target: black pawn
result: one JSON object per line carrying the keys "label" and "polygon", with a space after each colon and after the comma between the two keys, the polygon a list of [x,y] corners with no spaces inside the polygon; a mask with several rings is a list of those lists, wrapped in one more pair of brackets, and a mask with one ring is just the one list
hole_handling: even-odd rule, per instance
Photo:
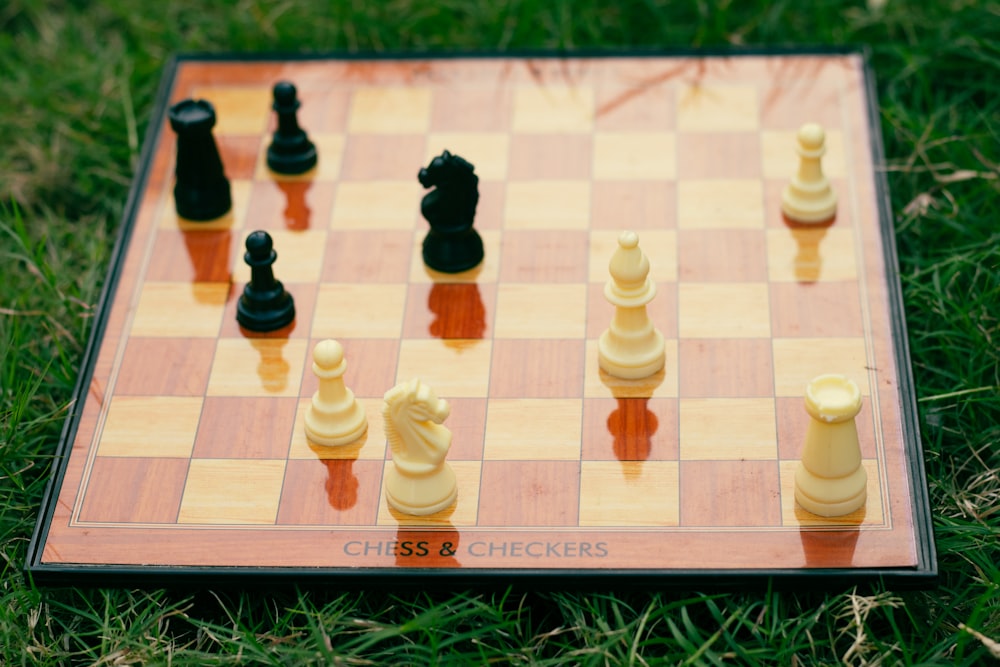
{"label": "black pawn", "polygon": [[176,183],[174,188],[175,208],[180,217],[195,221],[206,221],[220,217],[231,209],[230,183],[225,175],[223,165],[212,132],[216,119],[215,110],[208,101],[187,99],[169,108],[168,114],[171,126],[177,135]]}
{"label": "black pawn", "polygon": [[273,108],[278,118],[278,126],[267,152],[267,163],[270,169],[276,173],[292,175],[304,173],[317,164],[317,152],[315,146],[308,138],[306,132],[299,127],[296,114],[300,106],[295,86],[289,82],[277,82],[273,89]]}
{"label": "black pawn", "polygon": [[277,257],[270,235],[263,231],[255,231],[247,237],[244,259],[251,268],[251,278],[237,304],[237,321],[246,329],[257,332],[267,332],[279,329],[292,322],[295,316],[293,297],[285,290],[281,282],[275,279],[272,266]]}

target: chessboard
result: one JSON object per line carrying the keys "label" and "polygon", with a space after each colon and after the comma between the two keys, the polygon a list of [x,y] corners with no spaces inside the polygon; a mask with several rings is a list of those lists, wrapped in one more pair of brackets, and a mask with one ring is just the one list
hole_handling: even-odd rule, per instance
{"label": "chessboard", "polygon": [[[38,582],[89,584],[274,583],[329,582],[344,585],[545,583],[552,586],[888,581],[924,586],[937,572],[872,79],[864,54],[846,51],[720,54],[398,57],[179,57],[166,73],[53,475],[30,548],[28,569]],[[426,517],[401,514],[385,502],[384,478],[393,462],[382,418],[383,394],[397,383],[418,377],[448,402],[457,501]],[[796,504],[793,481],[809,419],[802,398],[811,378],[830,373],[845,375],[859,386],[863,405],[855,420],[868,485],[865,506],[842,517],[822,518]],[[657,290],[647,314],[665,339],[665,368],[640,381],[614,378],[598,365],[598,340],[615,313],[603,290],[620,233],[636,232]],[[475,228],[483,239],[484,259],[471,270],[446,274],[424,265],[420,170],[445,149],[471,162],[479,179]],[[177,215],[174,194],[178,142],[166,110],[185,99],[208,100],[217,114],[213,134],[231,189],[230,209],[215,219],[194,222]],[[312,348],[327,338],[340,342],[347,365],[343,379],[368,416],[368,432],[354,443],[332,448],[311,443],[302,424],[316,390]],[[807,121],[826,129],[822,168],[838,198],[836,217],[823,224],[796,224],[781,213],[781,193],[797,169],[796,132]],[[244,259],[246,238],[259,229],[274,240],[273,274],[294,299],[295,320],[271,333],[246,330],[236,320],[237,304],[252,274]],[[265,158],[277,126],[272,89],[279,80],[293,83],[299,103],[296,120],[316,147],[318,163],[301,175],[276,174]]]}

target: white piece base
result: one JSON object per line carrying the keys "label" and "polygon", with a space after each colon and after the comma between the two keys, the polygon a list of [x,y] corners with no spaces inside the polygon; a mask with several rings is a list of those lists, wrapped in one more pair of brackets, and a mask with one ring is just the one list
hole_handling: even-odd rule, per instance
{"label": "white piece base", "polygon": [[421,476],[400,474],[395,464],[388,470],[385,481],[385,495],[389,506],[402,513],[415,516],[424,516],[436,513],[452,505],[457,500],[457,483],[455,474],[451,466],[445,463],[442,467],[428,475]]}
{"label": "white piece base", "polygon": [[830,220],[835,216],[837,208],[837,196],[827,184],[816,191],[800,184],[794,183],[786,187],[782,195],[782,212],[791,220],[802,223],[818,223]]}
{"label": "white piece base", "polygon": [[[366,433],[368,425],[364,411],[359,408],[357,412],[361,417],[360,422],[348,425],[349,430],[338,433],[325,433],[318,430],[309,412],[304,416],[304,428],[307,439],[314,444],[325,446],[342,446],[355,442]],[[357,414],[353,418],[357,422]]]}
{"label": "white piece base", "polygon": [[661,333],[657,330],[653,330],[652,334],[655,344],[650,346],[650,351],[643,356],[631,357],[616,357],[610,351],[612,346],[609,341],[611,331],[606,331],[598,341],[598,359],[600,368],[612,376],[623,379],[632,380],[642,379],[651,376],[664,368],[666,359],[665,350],[665,342]]}
{"label": "white piece base", "polygon": [[795,471],[795,497],[800,506],[812,513],[824,517],[836,517],[852,513],[865,505],[867,498],[867,471],[860,466],[848,476],[839,478],[824,478],[813,475],[800,462]]}

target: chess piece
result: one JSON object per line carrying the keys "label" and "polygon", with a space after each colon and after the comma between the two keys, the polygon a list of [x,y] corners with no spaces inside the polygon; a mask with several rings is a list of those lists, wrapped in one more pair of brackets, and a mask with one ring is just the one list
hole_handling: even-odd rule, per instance
{"label": "chess piece", "polygon": [[283,81],[274,85],[273,92],[273,109],[277,113],[278,125],[267,151],[267,164],[270,169],[278,174],[294,175],[304,173],[317,164],[317,152],[315,146],[308,138],[307,134],[298,126],[297,111],[301,104],[297,97],[296,87],[289,82]]}
{"label": "chess piece", "polygon": [[863,466],[855,419],[861,407],[861,393],[856,383],[842,375],[829,374],[816,377],[807,386],[805,400],[806,410],[811,418],[808,426],[801,460],[795,472],[795,498],[802,507],[816,515],[830,517],[846,515],[864,506],[867,498],[867,473]]}
{"label": "chess piece", "polygon": [[634,380],[647,377],[661,370],[665,364],[665,341],[648,316],[645,306],[655,297],[656,291],[655,285],[649,277],[649,260],[638,246],[638,237],[635,232],[625,231],[618,238],[619,246],[613,255],[609,265],[611,277],[605,285],[604,294],[608,301],[615,306],[615,313],[609,327],[599,338],[599,366],[607,373],[618,378]]}
{"label": "chess piece", "polygon": [[273,264],[277,257],[270,235],[263,231],[255,231],[247,237],[244,259],[251,268],[251,278],[237,304],[237,320],[246,329],[257,332],[269,332],[280,328],[292,322],[295,315],[293,298],[273,275]]}
{"label": "chess piece", "polygon": [[345,386],[343,377],[347,366],[342,345],[335,340],[327,339],[318,343],[313,350],[313,371],[318,378],[319,384],[304,418],[304,427],[307,438],[316,445],[337,446],[349,444],[361,437],[367,429],[367,416],[351,390]]}
{"label": "chess piece", "polygon": [[422,253],[425,264],[431,269],[446,273],[457,273],[474,268],[482,261],[484,254],[482,239],[473,227],[474,218],[479,196],[478,189],[478,178],[474,173],[474,165],[446,150],[439,156],[435,157],[427,167],[419,170],[418,179],[424,188],[436,188],[424,196],[421,203],[421,213],[430,225],[430,230],[424,240]]}
{"label": "chess piece", "polygon": [[788,219],[801,223],[820,223],[832,219],[836,212],[837,198],[822,170],[821,159],[825,152],[825,132],[819,124],[809,123],[801,127],[797,135],[797,151],[800,157],[799,169],[782,193],[782,211]]}
{"label": "chess piece", "polygon": [[191,221],[206,221],[220,217],[230,210],[232,204],[230,186],[212,132],[216,119],[214,107],[207,101],[186,99],[170,107],[168,113],[170,124],[177,136],[176,181],[174,190],[175,208],[178,215]]}
{"label": "chess piece", "polygon": [[437,398],[433,390],[418,379],[396,385],[384,395],[383,415],[385,420],[385,432],[391,449],[393,465],[387,472],[385,482],[386,500],[391,507],[402,513],[419,516],[432,514],[450,506],[457,498],[457,485],[455,473],[445,459],[450,447],[452,434],[443,424],[451,411],[446,401]]}

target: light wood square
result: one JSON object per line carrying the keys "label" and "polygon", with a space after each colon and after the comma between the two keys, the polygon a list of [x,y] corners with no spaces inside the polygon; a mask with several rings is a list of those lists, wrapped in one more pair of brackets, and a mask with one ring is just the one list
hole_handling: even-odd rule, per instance
{"label": "light wood square", "polygon": [[[677,261],[677,233],[673,230],[638,230],[639,246],[647,257],[650,264],[649,276],[655,283],[676,281],[678,276]],[[617,241],[622,231],[604,230],[590,232],[589,261],[589,282],[605,283],[610,277],[609,264],[619,246]],[[627,224],[628,220],[621,223]]]}
{"label": "light wood square", "polygon": [[431,115],[432,95],[431,89],[414,86],[359,87],[354,93],[350,105],[348,124],[349,131],[357,133],[366,132],[392,134],[410,134],[426,132],[429,128]]}
{"label": "light wood square", "polygon": [[[322,270],[324,250],[327,232],[319,230],[291,231],[286,230],[270,230],[266,232],[271,236],[277,257],[272,267],[275,278],[285,284],[286,288],[292,283],[315,283],[319,281]],[[251,270],[244,260],[246,251],[245,240],[253,230],[246,230],[246,233],[236,249],[233,261],[234,271],[234,279],[240,291],[251,278]]]}
{"label": "light wood square", "polygon": [[452,506],[434,514],[426,516],[414,516],[403,514],[389,508],[384,491],[384,476],[393,464],[387,461],[383,475],[383,490],[380,496],[377,519],[378,525],[432,526],[474,526],[477,522],[482,461],[450,461],[449,464],[455,473],[458,490],[457,499]]}
{"label": "light wood square", "polygon": [[230,286],[225,283],[169,283],[145,282],[142,288],[130,335],[135,336],[186,337],[216,337],[220,329]]}
{"label": "light wood square", "polygon": [[712,85],[690,84],[679,87],[677,93],[677,126],[680,131],[753,131],[759,127],[758,97],[755,86],[731,85]]}
{"label": "light wood square", "polygon": [[856,382],[863,396],[870,395],[867,366],[868,362],[863,338],[776,338],[772,341],[775,376],[775,392],[777,396],[804,396],[806,387],[811,380],[819,375],[833,373],[845,375]]}
{"label": "light wood square", "polygon": [[600,368],[598,355],[599,349],[597,340],[588,340],[586,344],[586,353],[584,387],[584,395],[589,398],[603,397],[608,398],[629,398],[678,397],[678,340],[667,338],[665,342],[666,363],[662,370],[646,378],[634,380],[621,379],[608,374]]}
{"label": "light wood square", "polygon": [[269,459],[193,459],[190,465],[177,523],[214,524],[274,524],[277,515],[286,461]]}
{"label": "light wood square", "polygon": [[423,234],[414,235],[409,277],[411,283],[495,283],[498,279],[500,263],[502,236],[500,230],[477,230],[482,240],[484,248],[484,257],[482,262],[472,269],[457,273],[444,273],[433,270],[424,263],[422,254]]}
{"label": "light wood square", "polygon": [[306,398],[299,401],[296,413],[295,428],[292,435],[289,455],[289,459],[350,459],[383,460],[386,454],[386,441],[382,411],[382,399],[362,398],[357,399],[363,406],[368,422],[367,433],[356,441],[342,446],[325,446],[312,443],[307,439],[304,429],[304,417],[311,404],[311,398]]}
{"label": "light wood square", "polygon": [[590,224],[590,182],[572,181],[532,181],[530,182],[510,182],[507,186],[505,209],[505,227],[511,229],[536,229],[540,230],[559,229],[587,229]]}
{"label": "light wood square", "polygon": [[586,325],[586,284],[502,284],[498,286],[495,331],[495,338],[539,338],[578,339],[584,337]]}
{"label": "light wood square", "polygon": [[187,231],[207,231],[243,228],[247,219],[252,182],[248,180],[238,179],[230,179],[230,190],[232,205],[230,210],[218,218],[208,221],[190,221],[179,217],[176,212],[172,188],[166,192],[163,198],[161,215],[157,223],[160,228]]}
{"label": "light wood square", "polygon": [[339,182],[335,197],[331,218],[331,228],[336,229],[365,230],[412,230],[419,214],[422,189],[414,174],[414,181],[383,181]]}
{"label": "light wood square", "polygon": [[767,250],[769,279],[775,282],[793,282],[842,281],[855,280],[858,276],[854,235],[851,229],[776,228],[767,230]]}
{"label": "light wood square", "polygon": [[578,460],[581,454],[582,402],[575,399],[493,399],[488,406],[483,458],[487,459],[506,460]]}
{"label": "light wood square", "polygon": [[680,338],[742,338],[769,337],[771,321],[768,283],[694,283],[680,282],[678,286],[678,325]]}
{"label": "light wood square", "polygon": [[475,168],[475,174],[482,180],[504,181],[507,177],[509,160],[509,137],[506,133],[492,132],[438,132],[429,134],[427,141],[427,150],[425,158],[425,165],[444,150],[460,156],[472,163]]}
{"label": "light wood square", "polygon": [[311,335],[315,338],[398,338],[401,333],[405,312],[406,284],[322,283],[319,288]]}
{"label": "light wood square", "polygon": [[520,88],[514,91],[512,125],[515,132],[563,133],[572,132],[589,132],[593,129],[595,110],[595,97],[593,88],[582,86],[547,85]]}
{"label": "light wood square", "polygon": [[239,339],[218,339],[206,394],[213,396],[298,396],[308,342],[304,339],[239,338]]}
{"label": "light wood square", "polygon": [[838,517],[823,517],[814,514],[798,505],[794,496],[795,484],[794,480],[795,472],[799,462],[795,460],[783,460],[779,462],[781,493],[781,502],[782,524],[786,526],[853,526],[858,525],[871,526],[888,524],[887,518],[884,514],[878,465],[878,461],[874,459],[863,459],[862,464],[867,474],[867,498],[865,506],[849,514]]}
{"label": "light wood square", "polygon": [[677,461],[583,461],[581,465],[579,522],[581,526],[677,526],[679,522],[679,467]]}
{"label": "light wood square", "polygon": [[[797,150],[798,145],[797,130],[787,131],[768,130],[760,132],[763,174],[766,179],[790,179],[798,169],[800,160]],[[824,175],[828,178],[845,178],[847,174],[843,133],[839,130],[826,129],[826,152],[821,162]]]}
{"label": "light wood square", "polygon": [[317,164],[312,170],[299,174],[282,174],[271,171],[267,165],[267,150],[271,139],[262,142],[255,170],[255,178],[259,180],[292,181],[336,181],[340,176],[345,143],[345,135],[338,133],[316,133],[308,132],[308,136],[315,146],[318,156]]}
{"label": "light wood square", "polygon": [[678,181],[678,228],[683,229],[759,229],[764,227],[765,217],[763,190],[760,180],[729,179],[711,180],[685,180]]}
{"label": "light wood square", "polygon": [[260,134],[266,131],[272,111],[273,98],[271,89],[261,86],[208,86],[195,88],[192,93],[192,99],[207,99],[215,109],[217,121],[212,133],[221,134]]}
{"label": "light wood square", "polygon": [[777,439],[775,421],[774,398],[733,398],[687,399],[682,398],[679,403],[680,460],[767,460],[777,458]]}
{"label": "light wood square", "polygon": [[592,175],[595,179],[631,181],[642,180],[667,180],[676,178],[676,147],[675,134],[667,132],[657,133],[622,132],[618,133],[598,132],[594,138]]}
{"label": "light wood square", "polygon": [[115,396],[112,400],[99,442],[97,453],[101,456],[140,457],[168,457],[189,458],[192,452],[201,413],[203,399],[198,397],[146,396]]}
{"label": "light wood square", "polygon": [[433,388],[439,397],[484,397],[488,395],[492,346],[489,340],[476,340],[403,339],[401,343],[396,379],[397,383],[419,378]]}

